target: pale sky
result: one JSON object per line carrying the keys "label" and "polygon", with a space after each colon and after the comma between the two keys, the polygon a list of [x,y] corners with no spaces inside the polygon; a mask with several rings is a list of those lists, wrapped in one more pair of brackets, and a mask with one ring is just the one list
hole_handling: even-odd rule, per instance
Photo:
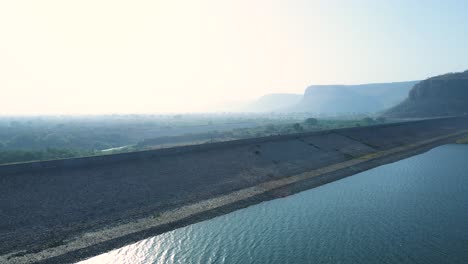
{"label": "pale sky", "polygon": [[90,0],[0,0],[0,114],[81,114],[183,112],[207,110],[209,106],[225,102],[248,100],[270,93],[302,93],[307,86],[313,84],[347,84],[415,80],[439,74],[468,69],[468,3],[463,0],[456,1],[396,0],[383,1],[371,0],[366,1],[260,0],[150,0],[146,1]]}

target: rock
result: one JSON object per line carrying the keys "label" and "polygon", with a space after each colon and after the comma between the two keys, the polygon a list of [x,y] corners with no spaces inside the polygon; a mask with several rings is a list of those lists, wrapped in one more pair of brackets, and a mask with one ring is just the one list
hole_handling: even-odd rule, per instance
{"label": "rock", "polygon": [[417,83],[411,90],[407,99],[398,105],[385,112],[383,116],[395,118],[423,118],[464,115],[468,113],[468,71],[458,73],[451,73],[433,77]]}

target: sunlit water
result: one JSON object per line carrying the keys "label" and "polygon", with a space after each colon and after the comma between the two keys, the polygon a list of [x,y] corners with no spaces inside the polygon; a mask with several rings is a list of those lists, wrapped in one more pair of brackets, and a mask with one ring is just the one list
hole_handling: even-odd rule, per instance
{"label": "sunlit water", "polygon": [[82,263],[363,263],[468,263],[468,145],[447,145],[435,149],[427,153],[380,167],[304,192],[284,198],[262,203],[254,206],[141,241],[90,259]]}

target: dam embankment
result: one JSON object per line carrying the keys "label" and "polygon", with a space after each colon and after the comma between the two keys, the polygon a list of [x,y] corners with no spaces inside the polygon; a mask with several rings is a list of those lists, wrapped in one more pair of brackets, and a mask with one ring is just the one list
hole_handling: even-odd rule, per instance
{"label": "dam embankment", "polygon": [[410,122],[260,138],[114,155],[0,166],[0,260],[15,263],[31,262],[60,263],[76,261],[154,235],[264,201],[291,194],[329,182],[387,163],[420,153],[439,145],[450,143],[468,134],[468,116]]}

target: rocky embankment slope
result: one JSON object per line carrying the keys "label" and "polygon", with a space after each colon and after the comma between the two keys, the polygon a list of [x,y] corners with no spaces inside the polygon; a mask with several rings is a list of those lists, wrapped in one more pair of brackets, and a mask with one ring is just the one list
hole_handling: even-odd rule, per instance
{"label": "rocky embankment slope", "polygon": [[327,183],[374,167],[419,153],[439,145],[453,142],[468,134],[468,116],[393,124],[251,139],[106,156],[0,166],[0,263],[65,263],[79,260],[158,234],[267,200],[281,197]]}

